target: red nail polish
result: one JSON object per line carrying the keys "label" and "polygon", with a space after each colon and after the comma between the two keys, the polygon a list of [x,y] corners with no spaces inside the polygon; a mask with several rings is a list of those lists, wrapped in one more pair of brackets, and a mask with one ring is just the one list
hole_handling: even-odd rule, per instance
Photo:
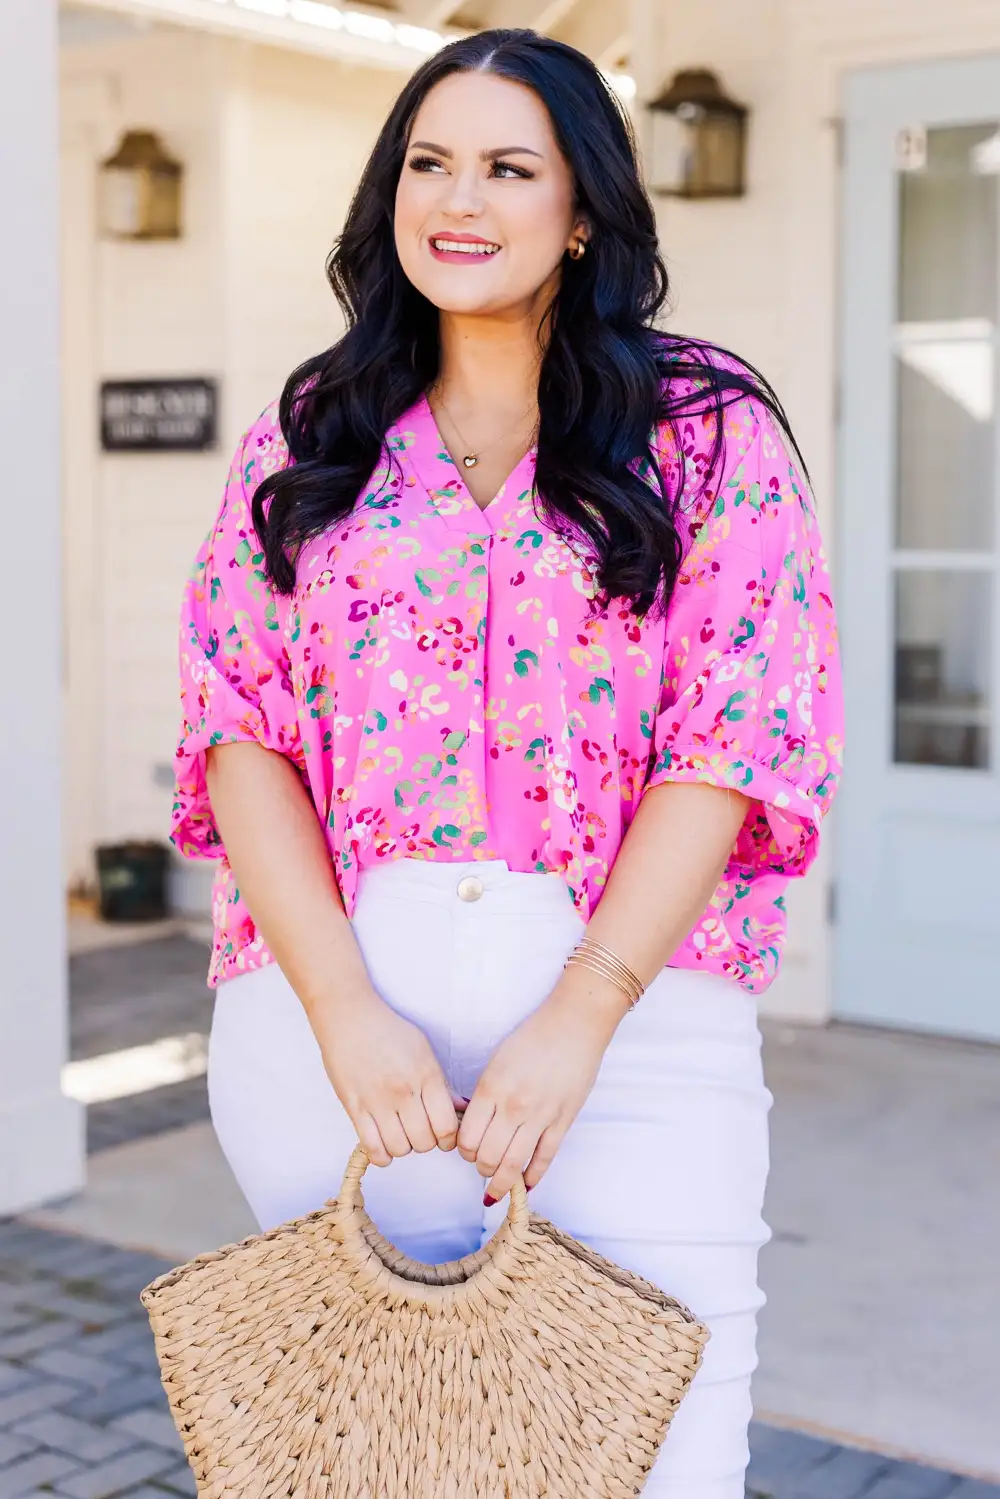
{"label": "red nail polish", "polygon": [[530,1193],[533,1189],[534,1184],[526,1185],[525,1189],[526,1193]]}
{"label": "red nail polish", "polygon": [[499,1200],[487,1193],[483,1196],[483,1203],[484,1207],[492,1207]]}

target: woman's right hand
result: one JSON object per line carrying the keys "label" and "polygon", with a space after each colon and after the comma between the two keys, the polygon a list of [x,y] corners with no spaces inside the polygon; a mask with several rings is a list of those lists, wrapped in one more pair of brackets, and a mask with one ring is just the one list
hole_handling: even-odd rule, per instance
{"label": "woman's right hand", "polygon": [[328,1076],[372,1163],[381,1166],[412,1151],[451,1150],[456,1146],[459,1123],[451,1092],[431,1045],[419,1028],[393,1011],[373,990],[311,1017]]}

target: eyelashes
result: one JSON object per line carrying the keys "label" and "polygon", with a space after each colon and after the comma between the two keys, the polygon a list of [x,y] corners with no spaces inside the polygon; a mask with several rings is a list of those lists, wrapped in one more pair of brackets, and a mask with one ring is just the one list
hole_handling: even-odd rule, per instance
{"label": "eyelashes", "polygon": [[[497,180],[508,180],[513,179],[532,180],[534,175],[531,171],[509,162],[497,159],[491,163],[490,176]],[[409,169],[421,173],[431,173],[438,170],[446,170],[440,160],[429,156],[417,156],[410,159],[408,163]]]}
{"label": "eyelashes", "polygon": [[516,178],[524,180],[530,180],[535,176],[531,171],[509,162],[500,160],[492,162],[491,175],[495,176],[502,172]]}

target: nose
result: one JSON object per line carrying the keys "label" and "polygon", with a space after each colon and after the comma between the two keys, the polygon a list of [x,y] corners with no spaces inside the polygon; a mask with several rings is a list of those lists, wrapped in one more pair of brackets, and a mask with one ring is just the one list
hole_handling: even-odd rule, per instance
{"label": "nose", "polygon": [[447,180],[448,188],[444,208],[452,217],[465,219],[477,217],[483,212],[483,203],[477,170],[473,165],[467,170],[455,170]]}

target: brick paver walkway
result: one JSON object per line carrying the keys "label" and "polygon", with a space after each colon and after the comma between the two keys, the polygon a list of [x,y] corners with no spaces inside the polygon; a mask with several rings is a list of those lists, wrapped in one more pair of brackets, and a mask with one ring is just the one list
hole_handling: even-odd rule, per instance
{"label": "brick paver walkway", "polygon": [[[166,1406],[145,1314],[136,1299],[143,1286],[169,1266],[157,1258],[8,1220],[0,1220],[0,1499],[181,1499],[196,1492]],[[771,1499],[1000,1499],[1000,1488],[757,1425],[753,1432],[753,1457],[748,1495]]]}
{"label": "brick paver walkway", "polygon": [[47,1494],[76,1499],[101,1499],[117,1493],[147,1499],[195,1494],[195,1487],[165,1405],[146,1317],[136,1298],[143,1285],[167,1267],[160,1260],[75,1237],[39,1230],[11,1219],[0,1223],[0,1499]]}
{"label": "brick paver walkway", "polygon": [[755,1423],[751,1433],[751,1459],[747,1487],[748,1499],[1000,1499],[1000,1487],[922,1466],[888,1459],[872,1453],[826,1442],[804,1434],[781,1430]]}

